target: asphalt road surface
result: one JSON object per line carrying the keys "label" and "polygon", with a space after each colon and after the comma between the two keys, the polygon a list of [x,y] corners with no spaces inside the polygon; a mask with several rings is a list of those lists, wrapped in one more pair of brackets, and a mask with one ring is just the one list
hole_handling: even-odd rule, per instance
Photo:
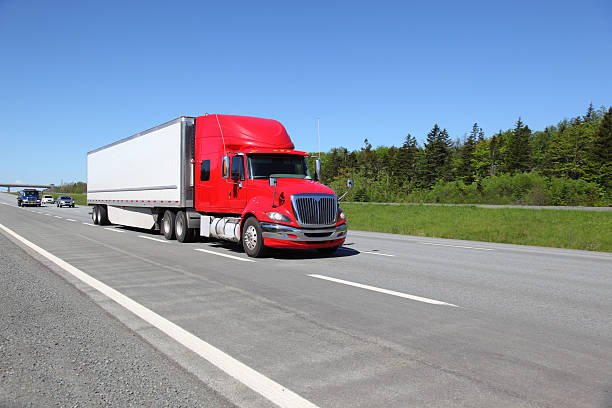
{"label": "asphalt road surface", "polygon": [[[612,254],[570,250],[402,236],[351,231],[343,248],[330,258],[313,252],[276,251],[261,259],[250,259],[235,245],[216,241],[181,244],[147,231],[117,227],[92,226],[87,208],[18,208],[13,195],[0,194],[0,232],[8,238],[1,238],[2,274],[13,274],[14,264],[5,265],[5,253],[20,253],[28,265],[34,263],[25,252],[41,262],[29,273],[46,277],[28,283],[36,293],[59,284],[51,279],[58,275],[74,285],[61,290],[70,298],[93,301],[93,308],[113,321],[91,316],[113,336],[125,329],[132,340],[156,348],[141,353],[153,367],[166,367],[171,360],[184,378],[164,385],[170,389],[200,391],[207,407],[233,403],[240,406],[399,407],[612,407]],[[91,355],[116,355],[93,381],[105,390],[119,385],[101,373],[125,371],[115,343],[95,342]],[[8,397],[19,394],[16,383],[7,381],[6,363],[0,360],[1,392]],[[25,331],[23,323],[1,328],[11,335],[0,337],[4,343]],[[63,342],[62,331],[41,327],[34,330]],[[149,385],[139,379],[139,369],[128,374],[141,384],[137,394]],[[79,313],[72,313],[65,323],[78,328]],[[93,399],[96,394],[80,383],[78,390]],[[35,321],[40,326],[58,324],[49,318]],[[70,360],[70,350],[54,358]],[[11,360],[12,370],[19,370],[19,359]],[[36,304],[38,299],[8,300]],[[121,385],[121,392],[132,390],[131,386]],[[37,390],[47,384],[35,383]]]}

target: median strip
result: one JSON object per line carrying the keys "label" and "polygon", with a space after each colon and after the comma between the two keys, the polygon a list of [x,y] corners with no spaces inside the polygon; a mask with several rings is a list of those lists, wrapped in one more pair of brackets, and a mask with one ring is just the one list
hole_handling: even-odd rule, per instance
{"label": "median strip", "polygon": [[248,366],[179,326],[121,293],[33,243],[27,240],[0,223],[1,229],[78,279],[117,303],[143,320],[167,335],[178,343],[191,350],[229,375],[278,406],[284,408],[318,408],[314,404],[292,391]]}
{"label": "median strip", "polygon": [[208,250],[197,248],[194,249],[194,250],[211,254],[229,258],[245,262],[255,262],[254,260],[235,256],[216,252]]}
{"label": "median strip", "polygon": [[404,293],[390,290],[362,284],[354,282],[343,280],[321,275],[315,274],[308,275],[309,276],[314,278],[321,279],[359,288],[377,292],[390,295],[408,299],[430,304],[437,305],[441,305],[455,307],[459,306],[450,303]]}

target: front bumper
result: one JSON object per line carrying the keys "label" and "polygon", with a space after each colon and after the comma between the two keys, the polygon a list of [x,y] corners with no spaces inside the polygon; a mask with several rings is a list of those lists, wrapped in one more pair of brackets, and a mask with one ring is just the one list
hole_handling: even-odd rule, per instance
{"label": "front bumper", "polygon": [[263,222],[261,226],[265,245],[277,247],[290,247],[313,248],[340,245],[344,242],[347,234],[347,223],[331,227],[312,229],[305,229],[279,224]]}

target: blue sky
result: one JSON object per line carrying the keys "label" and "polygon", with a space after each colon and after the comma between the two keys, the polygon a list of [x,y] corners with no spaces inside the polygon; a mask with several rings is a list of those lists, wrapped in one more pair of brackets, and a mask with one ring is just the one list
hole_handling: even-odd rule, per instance
{"label": "blue sky", "polygon": [[452,138],[461,138],[477,121],[487,134],[512,127],[519,116],[534,130],[584,112],[591,101],[595,107],[612,105],[612,3],[608,0],[595,1],[369,2],[258,2],[46,1],[0,0],[0,182],[55,183],[86,180],[86,152],[181,115],[199,115],[208,112],[276,118],[286,126],[298,150],[316,151],[316,118],[320,118],[322,151],[339,146],[357,150],[366,138],[374,145],[400,145],[408,132],[422,142],[435,122],[448,130]]}

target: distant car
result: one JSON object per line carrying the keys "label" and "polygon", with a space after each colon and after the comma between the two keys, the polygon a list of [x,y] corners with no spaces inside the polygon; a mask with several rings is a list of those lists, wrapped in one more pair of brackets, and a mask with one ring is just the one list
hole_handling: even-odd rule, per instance
{"label": "distant car", "polygon": [[62,196],[58,197],[56,205],[58,206],[56,207],[64,207],[62,206],[74,207],[74,200],[69,196]]}
{"label": "distant car", "polygon": [[52,195],[43,195],[42,199],[42,203],[45,204],[51,204],[55,203],[54,199]]}
{"label": "distant car", "polygon": [[19,192],[18,191],[17,202],[18,206],[41,206],[41,199],[38,190],[32,189],[25,189]]}

